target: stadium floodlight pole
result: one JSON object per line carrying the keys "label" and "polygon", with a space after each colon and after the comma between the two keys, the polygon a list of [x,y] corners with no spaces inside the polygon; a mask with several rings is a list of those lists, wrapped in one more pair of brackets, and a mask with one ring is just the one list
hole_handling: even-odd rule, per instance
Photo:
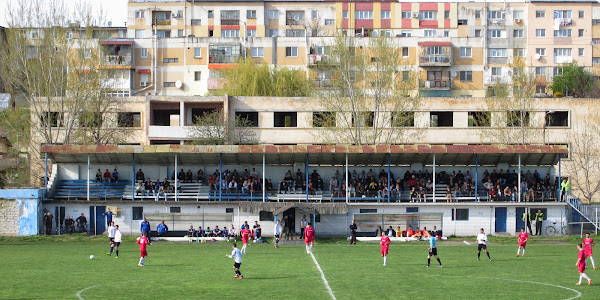
{"label": "stadium floodlight pole", "polygon": [[346,153],[345,156],[345,173],[346,189],[345,198],[347,204],[349,201],[349,184],[348,167],[348,153]]}
{"label": "stadium floodlight pole", "polygon": [[222,172],[222,153],[220,153],[219,158],[219,182],[218,186],[219,190],[219,201],[222,201]]}
{"label": "stadium floodlight pole", "polygon": [[521,166],[521,154],[519,154],[518,157],[518,193],[518,202],[521,202]]}
{"label": "stadium floodlight pole", "polygon": [[387,176],[388,186],[388,198],[387,196],[388,204],[391,200],[391,179],[391,153],[388,153],[388,172]]}
{"label": "stadium floodlight pole", "polygon": [[88,202],[90,199],[90,156],[88,153],[87,158],[87,179],[86,196]]}
{"label": "stadium floodlight pole", "polygon": [[135,174],[135,153],[132,153],[132,180],[131,178],[132,186],[132,191],[131,189],[132,195],[132,201],[136,200],[135,199],[135,179],[136,181]]}
{"label": "stadium floodlight pole", "polygon": [[266,168],[266,153],[263,153],[262,160],[262,201],[265,202],[266,202],[266,190],[265,192],[266,185],[265,178],[266,178],[265,174]]}
{"label": "stadium floodlight pole", "polygon": [[306,201],[308,204],[309,200],[309,192],[308,187],[309,169],[309,155],[310,154],[306,153],[306,162],[305,175],[306,181],[305,179],[306,193]]}
{"label": "stadium floodlight pole", "polygon": [[432,199],[435,204],[436,200],[436,192],[435,194],[436,188],[436,155],[434,152],[433,157],[433,166],[432,170],[433,174],[432,173],[433,179],[432,177],[433,189],[433,194]]}
{"label": "stadium floodlight pole", "polygon": [[177,195],[178,183],[178,176],[177,172],[178,166],[178,155],[176,152],[175,157],[175,163],[174,161],[175,172],[174,170],[175,176],[174,188],[175,192],[174,193],[175,197],[174,201],[178,201]]}

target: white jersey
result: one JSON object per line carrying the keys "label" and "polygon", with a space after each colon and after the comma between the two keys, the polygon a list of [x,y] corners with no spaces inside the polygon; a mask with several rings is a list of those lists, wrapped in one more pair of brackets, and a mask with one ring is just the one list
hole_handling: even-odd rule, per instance
{"label": "white jersey", "polygon": [[229,235],[237,235],[237,232],[235,228],[233,227],[231,227],[228,231]]}
{"label": "white jersey", "polygon": [[306,228],[307,227],[307,223],[308,223],[306,219],[302,219],[301,222],[301,226],[302,228]]}
{"label": "white jersey", "polygon": [[242,263],[242,253],[238,248],[234,248],[232,251],[231,255],[228,255],[229,258],[233,258],[236,263]]}
{"label": "white jersey", "polygon": [[280,224],[277,224],[277,222],[274,226],[274,234],[276,235],[280,235],[281,233],[281,228]]}
{"label": "white jersey", "polygon": [[114,242],[119,242],[119,244],[122,240],[122,235],[120,231],[121,230],[116,230],[114,236]]}
{"label": "white jersey", "polygon": [[487,244],[487,234],[483,233],[481,233],[477,235],[477,240],[478,244],[485,245]]}
{"label": "white jersey", "polygon": [[114,226],[110,226],[108,229],[108,237],[110,238],[114,238],[115,236],[115,232],[116,228]]}

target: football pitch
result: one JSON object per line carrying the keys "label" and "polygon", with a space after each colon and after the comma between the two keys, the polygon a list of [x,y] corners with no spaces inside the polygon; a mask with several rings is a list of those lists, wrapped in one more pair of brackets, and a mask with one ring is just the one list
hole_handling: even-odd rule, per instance
{"label": "football pitch", "polygon": [[107,255],[108,242],[106,237],[64,236],[60,237],[0,238],[0,265],[2,269],[1,299],[277,299],[449,299],[597,299],[600,292],[600,271],[593,270],[589,261],[586,272],[593,280],[591,287],[584,279],[582,286],[576,286],[579,276],[575,263],[577,259],[576,239],[562,240],[529,241],[525,257],[516,257],[516,238],[492,241],[488,247],[492,261],[483,253],[479,262],[474,238],[457,238],[438,242],[438,253],[445,268],[440,269],[434,258],[431,262],[431,268],[426,268],[428,244],[424,242],[392,243],[387,266],[383,266],[379,245],[375,243],[361,243],[349,246],[343,239],[317,240],[312,252],[323,273],[302,245],[284,245],[275,249],[271,243],[249,245],[241,267],[244,279],[233,279],[233,260],[224,256],[231,253],[231,243],[192,243],[154,242],[149,248],[145,267],[138,267],[139,251],[134,237],[126,237],[121,245],[119,260]]}

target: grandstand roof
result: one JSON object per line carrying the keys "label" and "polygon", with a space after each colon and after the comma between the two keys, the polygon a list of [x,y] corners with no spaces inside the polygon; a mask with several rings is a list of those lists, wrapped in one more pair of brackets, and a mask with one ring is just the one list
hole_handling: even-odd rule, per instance
{"label": "grandstand roof", "polygon": [[268,165],[285,165],[305,162],[307,153],[311,165],[344,165],[347,153],[350,165],[387,165],[389,153],[392,165],[407,165],[414,163],[432,164],[435,153],[437,165],[475,165],[475,154],[478,154],[478,165],[496,165],[500,163],[518,164],[519,153],[522,165],[556,165],[560,155],[566,155],[568,150],[566,145],[371,145],[367,146],[345,145],[149,145],[145,146],[131,145],[44,145],[41,149],[41,153],[48,153],[49,158],[56,163],[72,163],[87,164],[88,153],[91,163],[130,164],[134,153],[136,164],[174,164],[175,154],[178,154],[178,162],[184,164],[219,164],[219,154],[223,154],[223,161],[228,164],[242,164],[261,165],[264,153]]}

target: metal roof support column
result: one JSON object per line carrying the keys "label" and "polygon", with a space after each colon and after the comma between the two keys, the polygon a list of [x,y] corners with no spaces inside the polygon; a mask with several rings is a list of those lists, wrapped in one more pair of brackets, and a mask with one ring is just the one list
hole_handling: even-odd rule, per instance
{"label": "metal roof support column", "polygon": [[518,202],[521,202],[522,193],[521,188],[521,154],[519,154],[518,157]]}
{"label": "metal roof support column", "polygon": [[174,196],[174,200],[177,201],[178,201],[178,193],[177,195],[178,184],[180,185],[178,178],[178,171],[177,173],[178,167],[178,155],[176,152],[175,156],[175,160],[174,164],[175,170],[174,172],[175,174],[174,191],[175,189]]}
{"label": "metal roof support column", "polygon": [[90,163],[90,156],[88,153],[87,158],[87,178],[86,195],[87,201],[91,200],[90,199]]}
{"label": "metal roof support column", "polygon": [[136,154],[132,153],[132,176],[131,180],[132,186],[131,193],[132,191],[132,201],[136,200],[135,199],[135,190],[136,186],[135,185],[136,181],[135,167],[135,155]]}
{"label": "metal roof support column", "polygon": [[[478,175],[478,154],[475,154],[475,202],[479,202],[478,191],[478,184],[479,180]],[[456,202],[456,199],[455,200]]]}
{"label": "metal roof support column", "polygon": [[307,152],[306,157],[306,162],[305,175],[306,197],[306,201],[308,204],[309,200],[309,192],[308,188],[309,170],[309,155]]}
{"label": "metal roof support column", "polygon": [[266,170],[266,153],[263,153],[262,158],[262,201],[265,202],[266,202],[266,190],[265,192],[266,184],[266,174],[265,176]]}
{"label": "metal roof support column", "polygon": [[433,176],[432,180],[433,186],[433,191],[432,189],[433,194],[432,198],[434,203],[436,202],[436,165],[436,155],[434,152],[433,157],[433,170],[432,168]]}
{"label": "metal roof support column", "polygon": [[388,182],[387,186],[388,190],[388,194],[387,196],[388,204],[391,200],[391,163],[391,153],[388,153],[388,171],[387,178]]}
{"label": "metal roof support column", "polygon": [[222,177],[222,172],[223,174],[222,167],[223,160],[222,157],[222,153],[220,153],[219,158],[219,182],[218,186],[219,190],[219,201],[222,201],[222,187],[223,189],[222,182],[223,178]]}

